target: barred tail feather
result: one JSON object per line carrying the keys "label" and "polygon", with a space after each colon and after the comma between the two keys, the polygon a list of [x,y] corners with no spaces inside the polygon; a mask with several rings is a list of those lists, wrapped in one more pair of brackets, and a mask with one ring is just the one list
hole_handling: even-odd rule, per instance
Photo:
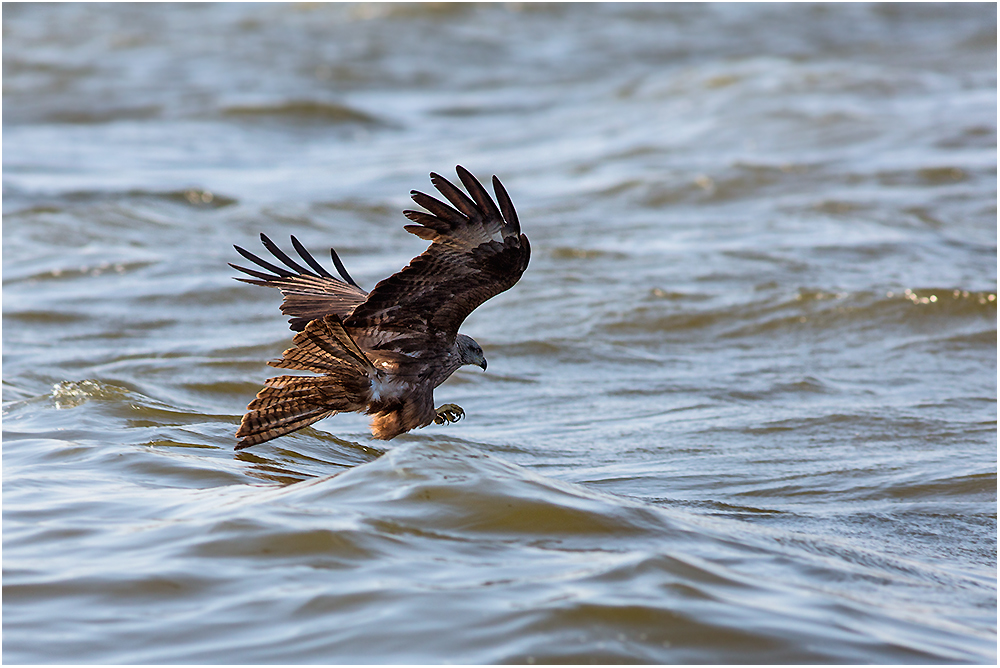
{"label": "barred tail feather", "polygon": [[285,375],[267,379],[257,396],[248,406],[237,434],[237,450],[259,444],[309,425],[339,412],[362,411],[367,408],[371,393],[371,380],[376,373],[372,363],[344,329],[336,315],[314,320],[294,338],[295,346],[285,351],[282,358],[269,364],[276,367],[317,372],[322,376],[303,376]]}
{"label": "barred tail feather", "polygon": [[240,428],[236,435],[239,440],[235,448],[239,450],[271,440],[307,426],[338,412],[315,408],[301,413],[295,413],[279,416],[272,413],[258,413],[250,412],[244,415]]}
{"label": "barred tail feather", "polygon": [[366,407],[362,397],[348,391],[337,379],[330,376],[280,376],[266,380],[265,386],[250,405],[236,434],[238,439],[237,450],[256,445],[291,432],[343,411],[355,411]]}

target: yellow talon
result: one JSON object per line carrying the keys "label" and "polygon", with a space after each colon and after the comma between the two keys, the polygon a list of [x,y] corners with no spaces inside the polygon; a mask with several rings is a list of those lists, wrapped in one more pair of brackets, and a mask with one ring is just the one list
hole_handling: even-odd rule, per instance
{"label": "yellow talon", "polygon": [[436,416],[433,421],[437,424],[453,423],[458,421],[465,415],[464,411],[460,406],[453,404],[446,404],[436,409]]}

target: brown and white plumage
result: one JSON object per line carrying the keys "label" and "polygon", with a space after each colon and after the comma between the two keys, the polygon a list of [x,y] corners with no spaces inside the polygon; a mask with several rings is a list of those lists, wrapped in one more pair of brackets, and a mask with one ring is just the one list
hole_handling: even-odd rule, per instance
{"label": "brown and white plumage", "polygon": [[284,297],[281,307],[296,335],[281,359],[268,363],[274,367],[313,372],[319,376],[280,376],[269,379],[249,407],[238,431],[237,450],[262,443],[339,412],[352,411],[372,414],[371,430],[375,438],[388,439],[435,421],[450,421],[449,413],[434,409],[433,390],[463,364],[487,365],[480,346],[470,337],[457,333],[464,319],[483,302],[513,286],[526,269],[530,255],[529,241],[521,232],[516,212],[501,182],[493,176],[496,203],[470,172],[458,165],[457,172],[469,195],[433,172],[430,180],[451,205],[414,190],[410,196],[427,212],[404,210],[404,215],[416,224],[404,228],[432,244],[400,271],[378,283],[368,294],[347,273],[335,251],[330,251],[339,279],[322,267],[293,236],[292,244],[305,266],[284,253],[262,233],[263,246],[286,267],[277,266],[236,246],[238,253],[265,271],[230,265],[254,278],[237,280],[279,289]]}

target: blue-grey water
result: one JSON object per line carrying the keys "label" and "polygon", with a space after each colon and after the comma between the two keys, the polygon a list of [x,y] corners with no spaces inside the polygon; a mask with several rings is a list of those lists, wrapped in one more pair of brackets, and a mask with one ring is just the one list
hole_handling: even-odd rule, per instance
{"label": "blue-grey water", "polygon": [[[3,5],[3,659],[9,663],[294,663],[677,662],[994,663],[996,659],[997,120],[996,5],[34,5]],[[466,420],[373,442],[363,416],[345,414],[248,451],[233,452],[239,418],[291,338],[276,292],[234,282],[232,243],[259,251],[259,231],[287,247],[292,233],[321,257],[331,245],[366,289],[404,265],[426,245],[402,230],[409,189],[429,190],[428,172],[453,175],[456,163],[507,185],[534,251],[521,283],[475,311],[463,329],[484,345],[490,371],[460,370],[435,395],[465,408]]]}

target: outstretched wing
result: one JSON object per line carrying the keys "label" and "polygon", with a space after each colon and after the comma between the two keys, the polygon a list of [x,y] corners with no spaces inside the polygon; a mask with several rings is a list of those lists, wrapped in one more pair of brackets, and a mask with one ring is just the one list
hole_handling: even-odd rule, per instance
{"label": "outstretched wing", "polygon": [[379,283],[345,321],[345,327],[404,333],[404,337],[426,340],[431,336],[444,338],[446,344],[454,339],[462,322],[476,308],[490,298],[512,287],[519,279],[527,267],[530,255],[528,239],[521,234],[517,215],[507,193],[498,179],[493,177],[496,202],[470,172],[458,165],[457,172],[472,199],[439,174],[431,173],[431,181],[452,206],[423,193],[411,191],[412,199],[429,212],[404,211],[404,215],[418,225],[405,225],[406,230],[432,243],[427,250],[412,260],[407,267]]}
{"label": "outstretched wing", "polygon": [[246,268],[230,263],[230,266],[257,279],[236,279],[250,284],[278,288],[284,296],[281,312],[290,316],[290,328],[294,331],[302,331],[310,321],[332,314],[344,319],[359,305],[364,302],[367,295],[350,276],[334,249],[331,248],[331,256],[335,267],[343,280],[336,278],[319,263],[293,235],[290,239],[296,251],[309,268],[298,263],[282,251],[263,233],[259,236],[265,248],[288,269],[270,263],[238,246],[233,246],[242,256],[268,272]]}

